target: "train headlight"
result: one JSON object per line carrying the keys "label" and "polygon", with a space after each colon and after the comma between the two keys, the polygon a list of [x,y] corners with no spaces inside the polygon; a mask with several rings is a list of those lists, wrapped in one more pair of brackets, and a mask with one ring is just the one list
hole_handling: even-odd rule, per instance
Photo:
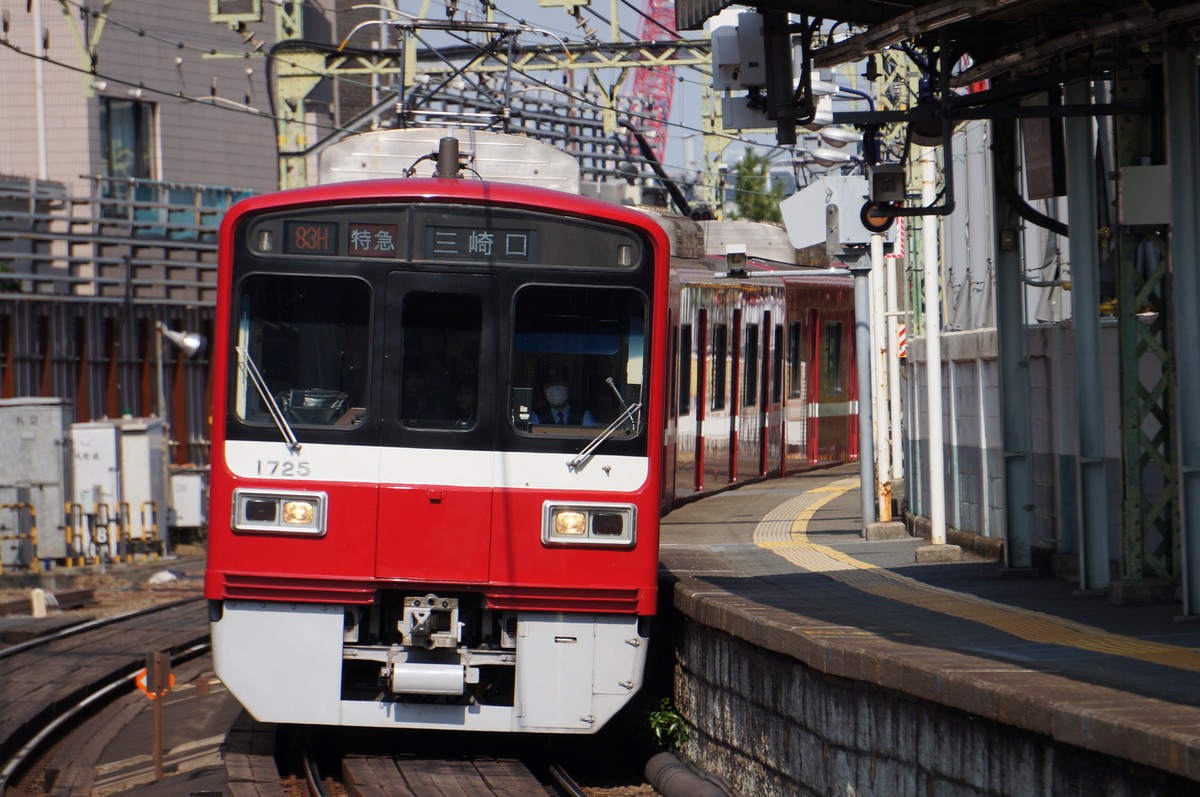
{"label": "train headlight", "polygon": [[313,536],[323,536],[326,530],[326,520],[327,496],[323,493],[244,490],[239,489],[234,491],[233,512],[233,526],[236,530],[246,532],[302,534]]}
{"label": "train headlight", "polygon": [[556,512],[554,519],[554,534],[560,536],[575,536],[587,534],[587,515],[583,512],[568,510]]}
{"label": "train headlight", "polygon": [[312,500],[290,500],[283,503],[283,521],[288,524],[295,525],[311,525],[315,517],[316,506]]}
{"label": "train headlight", "polygon": [[546,502],[543,506],[543,524],[542,541],[546,544],[577,544],[632,547],[636,540],[636,507],[632,505],[616,505],[584,502],[572,503]]}

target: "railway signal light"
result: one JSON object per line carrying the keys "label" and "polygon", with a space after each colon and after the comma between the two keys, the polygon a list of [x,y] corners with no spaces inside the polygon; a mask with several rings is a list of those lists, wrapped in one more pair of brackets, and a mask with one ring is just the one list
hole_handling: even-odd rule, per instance
{"label": "railway signal light", "polygon": [[870,232],[880,234],[886,232],[893,224],[895,216],[887,213],[886,208],[895,206],[894,203],[874,202],[869,201],[863,205],[860,215],[860,220],[865,228]]}

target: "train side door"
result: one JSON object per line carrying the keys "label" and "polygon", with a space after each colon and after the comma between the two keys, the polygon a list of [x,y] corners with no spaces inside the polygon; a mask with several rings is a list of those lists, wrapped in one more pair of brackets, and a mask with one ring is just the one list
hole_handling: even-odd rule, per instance
{"label": "train side door", "polygon": [[485,582],[489,575],[494,440],[497,417],[497,357],[496,280],[490,276],[395,272],[388,277],[385,393],[389,398],[385,415],[378,534],[376,542],[376,577],[412,580]]}
{"label": "train side door", "polygon": [[706,448],[706,441],[704,425],[706,414],[708,367],[708,314],[706,309],[702,308],[698,311],[696,330],[697,337],[696,356],[696,395],[695,408],[696,412],[695,429],[695,481],[694,488],[697,493],[704,491]]}
{"label": "train side door", "polygon": [[821,337],[820,316],[817,309],[811,308],[808,313],[807,321],[808,337],[808,382],[806,388],[807,414],[807,426],[806,449],[808,462],[813,465],[819,461],[821,441],[820,430],[820,407],[823,364],[820,358],[821,346]]}
{"label": "train side door", "polygon": [[769,431],[769,420],[772,404],[772,395],[770,391],[772,364],[772,312],[766,311],[763,316],[760,353],[760,381],[759,392],[761,399],[758,415],[759,433],[759,451],[758,474],[765,477],[768,473]]}

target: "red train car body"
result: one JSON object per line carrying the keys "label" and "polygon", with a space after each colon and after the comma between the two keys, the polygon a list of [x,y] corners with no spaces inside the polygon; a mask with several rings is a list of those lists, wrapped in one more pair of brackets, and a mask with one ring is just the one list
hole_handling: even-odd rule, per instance
{"label": "red train car body", "polygon": [[679,257],[680,229],[699,236],[698,225],[557,191],[464,179],[412,179],[339,183],[249,199],[231,209],[222,226],[216,331],[210,531],[206,579],[216,672],[255,717],[264,721],[334,725],[564,733],[593,733],[626,704],[642,684],[651,619],[657,605],[658,517],[680,500],[793,468],[852,458],[853,386],[848,382],[853,322],[848,278],[763,275],[761,263],[731,276],[722,258]]}

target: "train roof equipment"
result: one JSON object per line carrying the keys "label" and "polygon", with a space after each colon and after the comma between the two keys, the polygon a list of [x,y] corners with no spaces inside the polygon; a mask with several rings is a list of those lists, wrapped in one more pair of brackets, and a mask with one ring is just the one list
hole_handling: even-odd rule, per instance
{"label": "train roof equipment", "polygon": [[326,148],[319,157],[319,180],[323,184],[370,179],[424,177],[435,176],[437,161],[429,156],[438,151],[441,138],[451,136],[457,139],[465,169],[479,179],[532,186],[580,194],[580,167],[574,156],[555,147],[526,137],[465,128],[419,129],[375,131],[346,137]]}

